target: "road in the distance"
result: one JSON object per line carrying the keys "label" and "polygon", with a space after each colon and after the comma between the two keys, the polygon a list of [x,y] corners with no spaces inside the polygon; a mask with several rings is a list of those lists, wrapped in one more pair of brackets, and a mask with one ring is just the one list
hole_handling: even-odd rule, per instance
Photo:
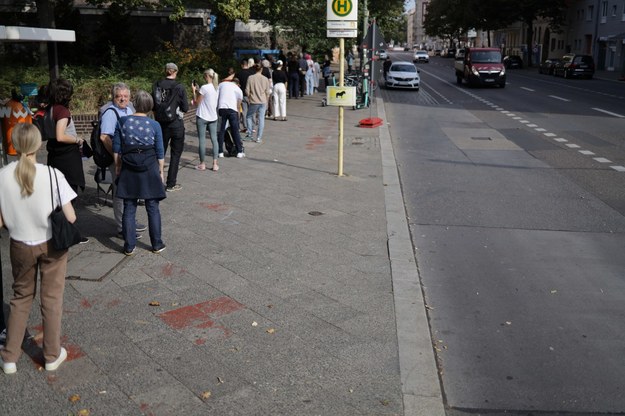
{"label": "road in the distance", "polygon": [[609,414],[625,413],[625,196],[625,173],[614,167],[625,166],[623,105],[619,83],[562,80],[521,71],[509,74],[509,85],[504,89],[457,88],[449,60],[435,57],[430,64],[420,65],[423,84],[420,92],[381,90],[385,104],[426,301],[449,414]]}

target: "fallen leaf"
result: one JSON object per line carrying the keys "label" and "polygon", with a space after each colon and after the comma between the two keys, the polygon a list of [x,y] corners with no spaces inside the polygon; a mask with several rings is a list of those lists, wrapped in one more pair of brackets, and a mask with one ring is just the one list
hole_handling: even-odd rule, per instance
{"label": "fallen leaf", "polygon": [[390,401],[385,399],[384,400],[380,400],[380,403],[385,406],[388,406],[390,403]]}
{"label": "fallen leaf", "polygon": [[267,305],[267,308],[273,308],[273,306],[274,305],[271,304]]}
{"label": "fallen leaf", "polygon": [[160,306],[160,302],[156,301],[151,301],[149,304],[149,306]]}
{"label": "fallen leaf", "polygon": [[550,293],[553,294],[557,293],[557,290],[551,290]]}
{"label": "fallen leaf", "polygon": [[78,411],[77,415],[80,416],[90,416],[90,411],[87,409],[82,409]]}
{"label": "fallen leaf", "polygon": [[201,398],[204,400],[206,400],[210,398],[212,394],[211,391],[205,391],[201,394]]}
{"label": "fallen leaf", "polygon": [[257,327],[258,325],[259,324],[255,321],[253,321],[251,325],[254,327]]}
{"label": "fallen leaf", "polygon": [[274,328],[270,328],[265,331],[270,334],[271,334],[275,333],[275,329]]}
{"label": "fallen leaf", "polygon": [[510,325],[513,323],[509,321],[504,322],[507,324],[505,325]]}
{"label": "fallen leaf", "polygon": [[352,393],[355,391],[353,389],[349,389],[349,392]]}
{"label": "fallen leaf", "polygon": [[225,382],[219,377],[217,377],[218,382],[219,384],[223,384]]}
{"label": "fallen leaf", "polygon": [[81,398],[78,394],[74,394],[69,397],[69,401],[73,403],[78,402]]}

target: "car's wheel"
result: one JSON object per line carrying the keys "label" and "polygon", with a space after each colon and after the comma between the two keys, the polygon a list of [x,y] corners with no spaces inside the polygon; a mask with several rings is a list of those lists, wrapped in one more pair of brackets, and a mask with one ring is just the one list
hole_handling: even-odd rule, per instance
{"label": "car's wheel", "polygon": [[564,70],[563,73],[563,77],[567,79],[571,76],[570,75],[568,71],[566,70]]}

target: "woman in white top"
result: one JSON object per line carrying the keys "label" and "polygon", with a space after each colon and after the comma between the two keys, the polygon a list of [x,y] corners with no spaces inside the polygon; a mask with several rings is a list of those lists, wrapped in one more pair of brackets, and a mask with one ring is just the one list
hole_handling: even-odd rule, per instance
{"label": "woman in white top", "polygon": [[52,232],[49,216],[54,207],[60,204],[68,221],[73,223],[77,218],[71,202],[77,195],[59,170],[36,163],[36,154],[41,146],[41,136],[37,127],[31,124],[18,124],[12,134],[13,143],[18,154],[18,160],[0,170],[0,226],[6,226],[10,236],[10,255],[14,279],[5,349],[0,350],[0,362],[5,373],[9,374],[17,372],[16,364],[21,354],[21,348],[31,307],[36,294],[38,270],[41,277],[40,288],[40,303],[43,327],[43,351],[46,371],[54,371],[67,357],[67,351],[61,347],[61,320],[63,304],[63,297],[68,250],[55,250],[51,242]]}
{"label": "woman in white top", "polygon": [[217,123],[218,119],[217,108],[218,95],[216,89],[218,85],[218,75],[213,69],[209,69],[204,72],[205,83],[198,91],[198,86],[194,83],[192,84],[193,98],[197,106],[196,115],[196,121],[199,143],[199,152],[200,164],[196,166],[196,170],[206,170],[205,159],[206,147],[206,131],[208,126],[208,128],[212,144],[213,161],[212,168],[213,172],[218,170],[218,159],[219,151],[217,137]]}

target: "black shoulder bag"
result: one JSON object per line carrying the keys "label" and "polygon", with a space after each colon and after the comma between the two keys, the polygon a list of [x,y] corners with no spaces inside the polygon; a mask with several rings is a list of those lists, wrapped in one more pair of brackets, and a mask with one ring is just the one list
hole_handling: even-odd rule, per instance
{"label": "black shoulder bag", "polygon": [[54,171],[54,175],[56,183],[59,205],[55,207],[53,199],[53,192],[51,168],[48,166],[50,180],[51,198],[52,212],[49,217],[50,217],[52,228],[52,244],[56,250],[65,250],[74,245],[79,243],[81,239],[81,235],[76,226],[68,221],[62,209],[61,202],[60,193],[56,171]]}

